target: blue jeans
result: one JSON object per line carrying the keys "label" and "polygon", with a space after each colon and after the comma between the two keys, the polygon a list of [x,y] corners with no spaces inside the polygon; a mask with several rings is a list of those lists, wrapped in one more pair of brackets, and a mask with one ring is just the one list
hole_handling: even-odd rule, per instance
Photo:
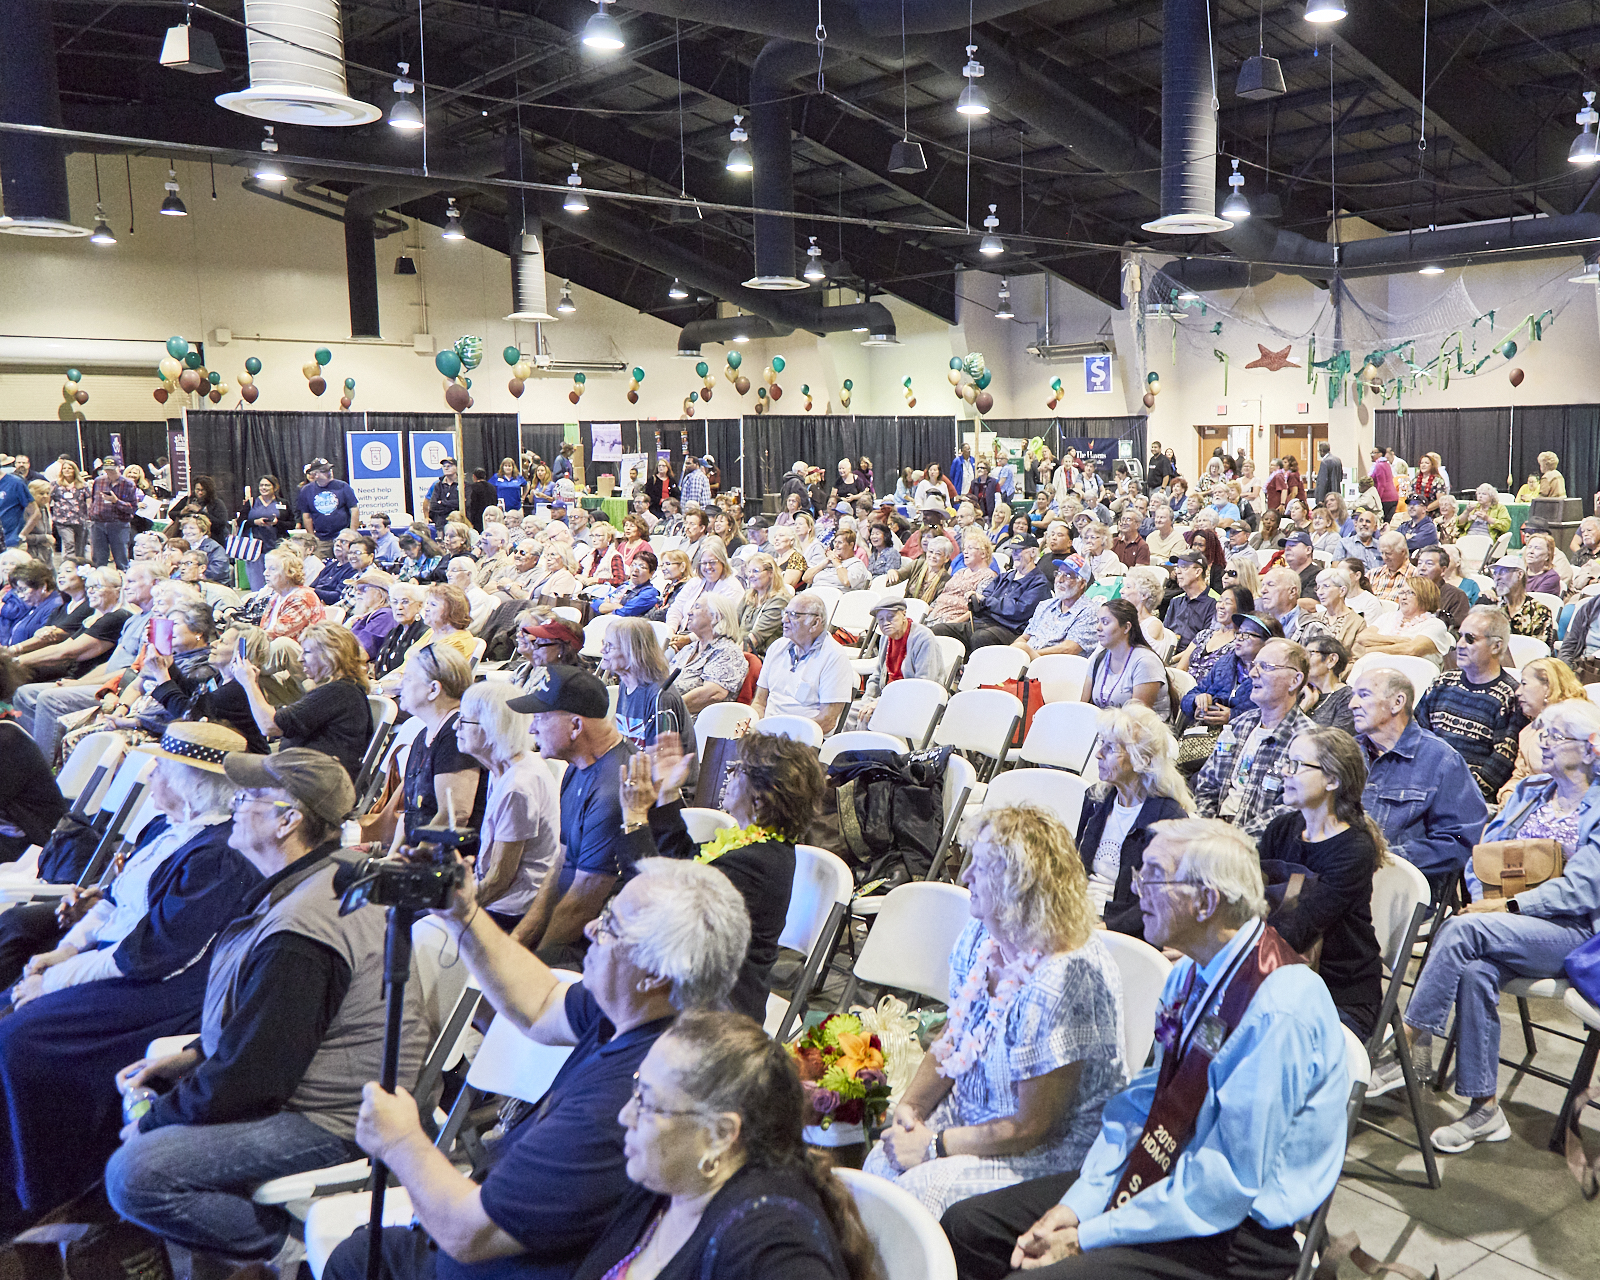
{"label": "blue jeans", "polygon": [[1565,957],[1593,934],[1587,923],[1574,917],[1552,919],[1497,913],[1459,915],[1445,924],[1418,979],[1404,1016],[1407,1025],[1442,1036],[1446,1033],[1449,1012],[1453,1003],[1459,1030],[1455,1092],[1464,1098],[1486,1098],[1497,1094],[1500,1035],[1498,1007],[1501,985],[1510,978],[1546,978],[1560,975]]}
{"label": "blue jeans", "polygon": [[284,1244],[290,1217],[281,1206],[255,1205],[250,1198],[255,1187],[274,1178],[346,1162],[361,1155],[355,1143],[332,1135],[297,1113],[282,1112],[263,1120],[202,1126],[173,1125],[138,1134],[123,1144],[106,1165],[105,1184],[108,1200],[122,1217],[189,1249],[234,1259],[270,1260]]}
{"label": "blue jeans", "polygon": [[90,524],[89,539],[91,560],[94,567],[102,567],[107,564],[108,554],[119,570],[125,570],[129,562],[132,537],[131,525],[123,522],[105,521],[95,521]]}

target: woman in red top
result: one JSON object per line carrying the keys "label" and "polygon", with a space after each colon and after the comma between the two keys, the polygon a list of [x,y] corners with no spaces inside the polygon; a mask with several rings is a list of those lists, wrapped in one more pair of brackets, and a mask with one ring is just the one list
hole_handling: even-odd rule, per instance
{"label": "woman in red top", "polygon": [[1283,467],[1272,474],[1265,488],[1265,499],[1268,506],[1275,510],[1281,510],[1289,499],[1297,497],[1304,500],[1306,496],[1306,486],[1299,472],[1298,460],[1291,456],[1283,459]]}

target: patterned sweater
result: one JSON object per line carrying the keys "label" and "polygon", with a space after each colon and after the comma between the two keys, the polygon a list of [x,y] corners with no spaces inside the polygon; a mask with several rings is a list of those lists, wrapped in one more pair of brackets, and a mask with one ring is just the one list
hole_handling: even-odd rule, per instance
{"label": "patterned sweater", "polygon": [[1517,683],[1502,670],[1493,680],[1482,684],[1470,684],[1460,670],[1442,672],[1417,705],[1414,718],[1423,726],[1460,752],[1486,799],[1492,801],[1513,772],[1518,749],[1518,735],[1527,722],[1517,698]]}

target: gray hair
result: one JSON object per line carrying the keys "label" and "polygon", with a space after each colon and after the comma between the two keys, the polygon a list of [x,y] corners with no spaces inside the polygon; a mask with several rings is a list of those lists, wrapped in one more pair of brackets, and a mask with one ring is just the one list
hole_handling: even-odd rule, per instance
{"label": "gray hair", "polygon": [[120,593],[123,585],[123,575],[119,570],[109,565],[96,569],[83,569],[80,565],[80,575],[86,587],[96,586]]}
{"label": "gray hair", "polygon": [[743,898],[726,877],[707,864],[656,857],[639,860],[633,882],[640,886],[629,930],[622,940],[636,966],[671,984],[670,1003],[679,1011],[723,1006],[738,975],[750,942],[751,924]]}
{"label": "gray hair", "polygon": [[1585,698],[1569,698],[1548,705],[1538,719],[1567,737],[1587,739],[1600,732],[1600,707]]}
{"label": "gray hair", "polygon": [[1155,837],[1171,841],[1181,852],[1174,870],[1174,878],[1183,883],[1216,892],[1219,898],[1218,916],[1237,926],[1268,915],[1259,854],[1254,843],[1234,826],[1216,819],[1188,818],[1158,822],[1151,829]]}
{"label": "gray hair", "polygon": [[1354,583],[1349,571],[1339,565],[1333,565],[1321,571],[1317,576],[1316,580],[1319,585],[1324,584],[1335,585],[1347,595],[1354,591]]}
{"label": "gray hair", "polygon": [[943,555],[948,559],[953,559],[955,551],[953,542],[947,537],[941,536],[932,540],[928,545],[928,550],[940,549]]}
{"label": "gray hair", "polygon": [[487,681],[474,684],[461,696],[461,712],[476,720],[493,753],[507,760],[513,760],[530,750],[531,714],[511,710],[508,703],[523,692],[520,688],[508,681]]}
{"label": "gray hair", "polygon": [[1404,699],[1401,714],[1409,718],[1413,710],[1416,696],[1415,687],[1409,677],[1396,669],[1383,667],[1367,669],[1355,678],[1365,679],[1380,696],[1387,699],[1397,697]]}
{"label": "gray hair", "polygon": [[1462,626],[1469,620],[1476,619],[1482,627],[1485,636],[1500,641],[1502,654],[1508,652],[1512,633],[1508,614],[1502,609],[1496,607],[1479,605],[1472,608],[1463,619]]}
{"label": "gray hair", "polygon": [[1398,546],[1403,550],[1407,549],[1406,540],[1400,533],[1390,531],[1381,535],[1378,543],[1380,551],[1393,547]]}
{"label": "gray hair", "polygon": [[179,796],[184,807],[184,819],[192,820],[207,814],[228,811],[238,788],[235,783],[222,774],[200,769],[173,759],[159,758],[156,766],[163,771],[173,792]]}
{"label": "gray hair", "polygon": [[727,638],[737,642],[741,641],[742,633],[738,612],[734,601],[728,597],[702,592],[699,597],[697,603],[705,605],[714,614],[713,638]]}
{"label": "gray hair", "polygon": [[[1166,725],[1155,712],[1133,699],[1121,707],[1104,709],[1097,718],[1097,732],[1100,740],[1122,745],[1150,796],[1163,796],[1176,800],[1186,813],[1194,813],[1196,807],[1188,786],[1177,767],[1177,744]],[[1097,784],[1097,794],[1109,793],[1109,784]]]}
{"label": "gray hair", "polygon": [[470,574],[475,573],[478,563],[468,556],[458,556],[451,559],[448,564],[447,571],[453,572],[459,569]]}
{"label": "gray hair", "polygon": [[1136,566],[1123,575],[1122,598],[1129,598],[1131,590],[1136,595],[1142,593],[1148,607],[1153,611],[1157,609],[1163,596],[1165,585],[1165,578],[1162,572],[1150,566]]}

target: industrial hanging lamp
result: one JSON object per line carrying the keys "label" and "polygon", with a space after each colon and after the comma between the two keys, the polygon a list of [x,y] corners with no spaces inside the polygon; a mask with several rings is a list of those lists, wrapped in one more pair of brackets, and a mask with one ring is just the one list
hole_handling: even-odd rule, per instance
{"label": "industrial hanging lamp", "polygon": [[564,315],[576,314],[577,308],[571,296],[571,287],[570,280],[564,280],[561,288],[560,297],[556,308],[557,312]]}
{"label": "industrial hanging lamp", "polygon": [[1576,115],[1575,120],[1581,127],[1580,133],[1569,148],[1568,161],[1573,164],[1586,167],[1600,161],[1600,134],[1595,131],[1596,124],[1600,122],[1600,114],[1595,110],[1596,91],[1584,91],[1583,96],[1585,105]]}
{"label": "industrial hanging lamp", "polygon": [[827,280],[827,273],[822,264],[822,252],[816,243],[817,237],[813,235],[808,238],[810,242],[807,251],[807,263],[803,272],[804,279],[813,283],[821,282]]}
{"label": "industrial hanging lamp", "polygon": [[1010,301],[1011,296],[1009,288],[1009,283],[1007,278],[1002,277],[998,295],[998,307],[995,313],[996,320],[1011,320],[1015,318]]}
{"label": "industrial hanging lamp", "polygon": [[730,133],[730,140],[733,144],[726,161],[725,168],[730,172],[741,175],[753,173],[753,163],[750,151],[745,145],[749,139],[748,133],[742,126],[743,116],[737,113],[734,117],[734,126]]}
{"label": "industrial hanging lamp", "polygon": [[579,162],[572,161],[572,171],[566,178],[566,183],[569,189],[563,204],[563,208],[567,213],[578,214],[588,212],[589,207],[582,189],[582,180],[579,170]]}
{"label": "industrial hanging lamp", "polygon": [[997,233],[999,222],[996,211],[998,206],[990,203],[989,208],[990,212],[983,222],[986,232],[979,243],[979,251],[982,255],[993,257],[1004,253],[1004,245]]}
{"label": "industrial hanging lamp", "polygon": [[668,298],[675,300],[685,300],[690,296],[688,291],[681,283],[679,279],[675,277],[672,281],[668,291]]}
{"label": "industrial hanging lamp", "polygon": [[920,143],[914,142],[909,138],[908,67],[905,22],[905,0],[901,0],[902,50],[902,89],[903,139],[892,145],[889,160],[889,173],[908,174],[925,172],[927,168],[926,158]]}
{"label": "industrial hanging lamp", "polygon": [[189,213],[180,196],[179,185],[176,179],[175,170],[169,161],[169,175],[164,187],[167,194],[159,210],[162,215],[178,217],[185,217]]}
{"label": "industrial hanging lamp", "polygon": [[254,167],[252,175],[257,182],[271,184],[280,184],[287,181],[287,175],[274,159],[279,147],[274,135],[274,125],[265,125],[266,136],[259,145],[263,155]]}
{"label": "industrial hanging lamp", "polygon": [[1326,25],[1338,22],[1348,15],[1343,0],[1307,0],[1303,18],[1309,23]]}
{"label": "industrial hanging lamp", "polygon": [[607,10],[610,0],[597,0],[598,11],[587,20],[581,39],[584,46],[600,52],[613,52],[623,49],[626,43],[620,24]]}
{"label": "industrial hanging lamp", "polygon": [[985,95],[976,82],[984,76],[984,67],[975,59],[976,45],[970,44],[965,47],[969,58],[961,73],[968,82],[959,95],[956,109],[961,114],[974,117],[988,115],[990,111]]}
{"label": "industrial hanging lamp", "polygon": [[393,91],[397,96],[388,114],[388,123],[395,129],[410,132],[423,130],[424,122],[419,109],[409,96],[416,92],[416,84],[408,78],[409,62],[397,62],[401,75],[393,83]]}
{"label": "industrial hanging lamp", "polygon": [[1249,201],[1243,194],[1244,177],[1238,172],[1240,161],[1236,158],[1231,160],[1232,172],[1226,183],[1231,189],[1229,196],[1225,199],[1221,209],[1221,216],[1233,222],[1245,220],[1251,216],[1251,207]]}
{"label": "industrial hanging lamp", "polygon": [[1251,101],[1268,99],[1283,95],[1286,89],[1281,63],[1275,58],[1266,56],[1264,50],[1264,0],[1260,1],[1258,8],[1258,54],[1246,59],[1242,65],[1236,83],[1236,96]]}
{"label": "industrial hanging lamp", "polygon": [[456,206],[455,197],[447,197],[446,224],[441,233],[441,239],[452,241],[460,241],[466,238],[461,222],[461,215]]}

